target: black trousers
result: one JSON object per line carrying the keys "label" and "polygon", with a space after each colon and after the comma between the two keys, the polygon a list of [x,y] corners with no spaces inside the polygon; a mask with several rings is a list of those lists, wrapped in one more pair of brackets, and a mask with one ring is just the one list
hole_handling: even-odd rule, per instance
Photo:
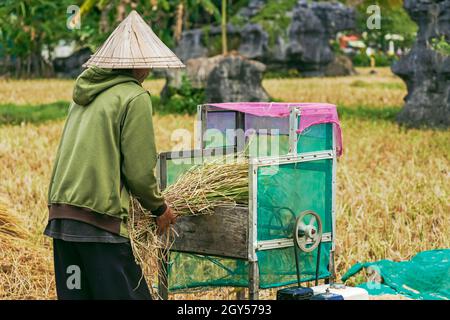
{"label": "black trousers", "polygon": [[147,285],[142,275],[142,270],[135,262],[130,243],[117,243],[69,242],[57,239],[53,239],[54,253],[54,261],[57,295],[60,300],[112,299],[114,300],[121,299],[125,300],[134,299],[145,300],[152,299]]}

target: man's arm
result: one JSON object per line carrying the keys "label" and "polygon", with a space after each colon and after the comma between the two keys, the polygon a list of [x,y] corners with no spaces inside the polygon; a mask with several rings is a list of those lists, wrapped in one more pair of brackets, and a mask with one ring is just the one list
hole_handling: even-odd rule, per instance
{"label": "man's arm", "polygon": [[150,96],[147,92],[139,95],[129,102],[128,109],[123,125],[121,136],[122,168],[121,168],[125,183],[130,193],[134,195],[145,209],[149,210],[154,214],[158,216],[162,215],[167,209],[164,199],[160,192],[154,172],[157,162],[157,155],[152,117],[152,109]]}

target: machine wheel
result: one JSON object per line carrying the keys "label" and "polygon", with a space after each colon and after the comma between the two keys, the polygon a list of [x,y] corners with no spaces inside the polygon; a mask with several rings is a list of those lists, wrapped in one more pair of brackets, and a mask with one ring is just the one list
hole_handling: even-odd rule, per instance
{"label": "machine wheel", "polygon": [[[294,229],[294,239],[295,243],[301,251],[306,252],[311,252],[318,247],[321,241],[322,235],[322,224],[320,216],[315,212],[311,210],[304,211],[297,217]],[[309,222],[305,222],[307,221],[306,217],[309,217]]]}

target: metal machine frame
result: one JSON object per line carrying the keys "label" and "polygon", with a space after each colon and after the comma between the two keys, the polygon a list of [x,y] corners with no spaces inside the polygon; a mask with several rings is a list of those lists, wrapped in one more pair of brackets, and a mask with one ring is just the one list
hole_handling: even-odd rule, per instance
{"label": "metal machine frame", "polygon": [[[246,259],[249,263],[249,300],[258,299],[259,287],[259,276],[257,252],[259,251],[290,247],[294,246],[294,240],[289,238],[261,241],[257,241],[257,176],[259,167],[269,166],[292,163],[307,162],[328,159],[332,159],[331,187],[332,196],[331,205],[332,231],[322,235],[321,242],[332,242],[330,257],[330,278],[324,280],[327,282],[334,279],[334,258],[336,231],[335,206],[336,182],[336,164],[335,139],[333,134],[333,150],[327,150],[297,154],[297,142],[298,136],[297,132],[301,110],[294,105],[290,107],[289,123],[289,153],[281,156],[253,157],[249,158],[249,180],[248,233],[247,246],[248,254]],[[219,112],[230,111],[207,105],[199,105],[197,114],[196,149],[189,152],[164,152],[159,155],[157,171],[162,190],[167,186],[166,165],[167,160],[178,158],[190,158],[207,156],[218,154],[231,154],[240,151],[235,140],[235,146],[222,148],[205,148],[204,137],[206,130],[208,112]],[[159,277],[159,291],[162,298],[166,299],[168,295],[167,262],[163,258],[162,273]],[[245,123],[245,114],[236,111],[236,128],[244,129]],[[162,257],[167,258],[167,252],[162,252]]]}

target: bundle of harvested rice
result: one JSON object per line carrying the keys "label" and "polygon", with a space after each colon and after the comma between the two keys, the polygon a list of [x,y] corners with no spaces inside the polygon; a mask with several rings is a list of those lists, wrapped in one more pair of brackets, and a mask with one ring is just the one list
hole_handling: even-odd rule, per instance
{"label": "bundle of harvested rice", "polygon": [[26,229],[22,227],[20,222],[17,216],[13,215],[8,211],[8,207],[7,203],[5,199],[0,197],[0,238],[26,239],[29,234]]}
{"label": "bundle of harvested rice", "polygon": [[[175,213],[180,216],[212,214],[216,206],[231,206],[248,203],[248,161],[243,157],[237,157],[231,162],[229,158],[213,161],[207,161],[203,165],[195,166],[180,176],[176,182],[163,191],[163,195]],[[157,226],[154,215],[142,208],[137,200],[133,199],[130,212],[129,229],[131,242],[136,261],[142,268],[148,283],[153,283],[156,279],[158,272],[158,262],[161,250],[169,249],[173,241],[173,230],[170,230],[163,238],[157,235]]]}
{"label": "bundle of harvested rice", "polygon": [[248,203],[248,163],[241,159],[231,163],[208,162],[203,165],[194,167],[181,176],[176,182],[168,187],[163,193],[166,200],[171,206],[175,213],[179,215],[194,215],[209,214],[213,213],[214,207],[235,205],[239,203]]}

